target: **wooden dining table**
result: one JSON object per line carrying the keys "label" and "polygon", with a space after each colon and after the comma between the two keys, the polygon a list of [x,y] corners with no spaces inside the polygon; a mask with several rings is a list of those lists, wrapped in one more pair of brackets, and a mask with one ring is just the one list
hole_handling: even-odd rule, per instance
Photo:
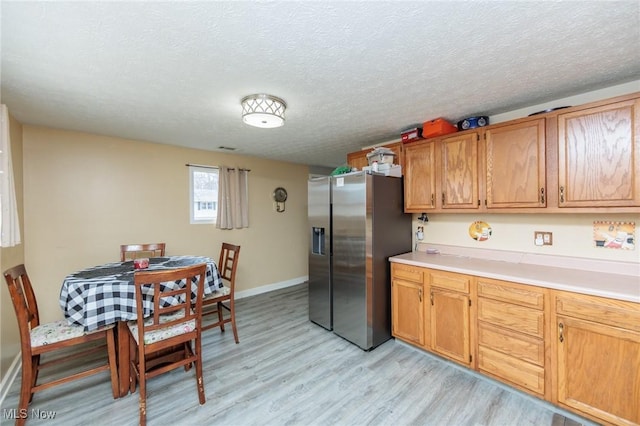
{"label": "wooden dining table", "polygon": [[[99,265],[74,272],[65,277],[61,288],[59,302],[66,319],[71,323],[81,325],[88,332],[112,324],[116,325],[118,352],[117,356],[120,398],[129,392],[129,334],[127,325],[128,321],[137,319],[134,280],[135,269],[133,260]],[[144,270],[168,270],[203,263],[207,264],[205,281],[204,296],[211,294],[224,286],[216,264],[211,258],[199,256],[169,256],[150,258],[148,267]],[[145,312],[152,313],[151,299],[143,301]],[[163,284],[170,286],[186,285],[172,282]],[[194,291],[191,296],[195,299],[196,295]]]}

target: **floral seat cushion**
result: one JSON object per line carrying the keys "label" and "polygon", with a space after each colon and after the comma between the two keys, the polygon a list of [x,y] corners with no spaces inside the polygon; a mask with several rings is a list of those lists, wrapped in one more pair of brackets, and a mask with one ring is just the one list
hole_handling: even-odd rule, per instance
{"label": "floral seat cushion", "polygon": [[73,324],[69,324],[67,320],[60,320],[54,322],[41,324],[31,330],[30,333],[31,347],[37,347],[63,341],[83,336],[83,335],[103,331],[104,329],[113,328],[113,325],[109,325],[100,329],[89,332],[85,332],[82,326]]}
{"label": "floral seat cushion", "polygon": [[[149,344],[168,339],[174,336],[191,332],[195,330],[195,320],[190,320],[184,322],[155,330],[146,332],[144,336],[144,344]],[[184,310],[180,310],[170,314],[161,315],[159,321],[160,324],[166,323],[184,316]],[[137,321],[133,320],[128,322],[127,325],[137,343],[139,338]],[[145,325],[151,325],[154,318],[150,317],[145,320]]]}
{"label": "floral seat cushion", "polygon": [[224,286],[221,288],[219,288],[214,292],[208,295],[203,299],[205,300],[212,299],[223,296],[229,295],[231,290],[230,287]]}

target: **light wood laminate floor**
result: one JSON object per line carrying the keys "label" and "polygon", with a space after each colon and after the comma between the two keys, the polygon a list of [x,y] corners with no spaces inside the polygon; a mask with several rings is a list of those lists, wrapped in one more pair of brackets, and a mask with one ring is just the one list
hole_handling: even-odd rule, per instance
{"label": "light wood laminate floor", "polygon": [[[452,364],[391,339],[369,353],[309,321],[306,283],[273,292],[238,300],[236,304],[240,344],[236,345],[230,327],[224,334],[217,329],[208,330],[203,340],[204,364],[204,383],[207,400],[205,405],[199,406],[193,371],[176,370],[148,381],[147,420],[149,425],[489,425],[567,425],[592,424],[573,416],[565,417],[548,404],[463,371]],[[37,393],[29,407],[31,412],[54,413],[54,419],[30,419],[27,424],[70,425],[136,425],[138,420],[138,393],[115,400],[111,397],[108,375],[104,373],[85,380]],[[2,404],[1,424],[12,424],[6,411],[17,407],[19,376]]]}

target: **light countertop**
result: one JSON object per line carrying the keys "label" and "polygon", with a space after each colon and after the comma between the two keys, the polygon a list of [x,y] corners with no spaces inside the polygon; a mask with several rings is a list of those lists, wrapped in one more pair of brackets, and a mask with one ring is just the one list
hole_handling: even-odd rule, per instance
{"label": "light countertop", "polygon": [[391,257],[389,261],[421,267],[424,267],[544,287],[640,303],[640,264],[627,262],[602,261],[591,259],[575,258],[560,256],[544,256],[502,251],[464,248],[455,246],[429,245],[429,248],[437,249],[439,254],[428,254],[423,249]]}

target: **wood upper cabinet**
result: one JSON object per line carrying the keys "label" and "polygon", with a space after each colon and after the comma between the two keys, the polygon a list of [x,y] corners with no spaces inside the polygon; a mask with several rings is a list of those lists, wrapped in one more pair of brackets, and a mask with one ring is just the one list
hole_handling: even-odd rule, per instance
{"label": "wood upper cabinet", "polygon": [[441,163],[441,193],[442,209],[476,209],[480,208],[478,170],[478,149],[479,133],[474,132],[445,138],[440,141]]}
{"label": "wood upper cabinet", "polygon": [[640,212],[640,92],[603,101],[465,131],[454,134],[412,143],[405,145],[405,211],[414,213],[425,212],[456,212],[571,213],[595,208],[604,212]]}
{"label": "wood upper cabinet", "polygon": [[347,163],[351,168],[356,168],[361,171],[363,167],[368,166],[368,160],[366,156],[371,150],[363,150],[354,152],[347,154]]}
{"label": "wood upper cabinet", "polygon": [[556,391],[557,403],[588,416],[607,423],[622,425],[640,424],[640,340],[640,304],[558,291],[554,292],[555,300],[555,327],[554,340],[557,368]]}
{"label": "wood upper cabinet", "polygon": [[535,120],[517,123],[488,129],[484,134],[486,175],[485,184],[485,202],[487,209],[506,208],[546,208],[546,198],[545,118]]}
{"label": "wood upper cabinet", "polygon": [[640,98],[629,99],[558,115],[558,207],[629,207],[640,206]]}
{"label": "wood upper cabinet", "polygon": [[432,210],[436,208],[437,197],[436,178],[436,140],[427,140],[409,143],[404,148],[405,163],[404,172],[404,192],[405,212],[413,212],[417,213]]}
{"label": "wood upper cabinet", "polygon": [[425,346],[425,297],[422,268],[415,267],[401,264],[392,263],[392,292],[391,296],[392,304],[392,334],[397,337],[421,347]]}
{"label": "wood upper cabinet", "polygon": [[460,274],[431,270],[429,274],[430,292],[430,332],[431,348],[434,352],[468,367],[472,364],[471,351],[470,310],[470,298],[469,293],[472,277]]}
{"label": "wood upper cabinet", "polygon": [[[347,164],[351,167],[360,170],[364,167],[368,166],[367,154],[373,150],[373,148],[369,148],[371,149],[366,149],[349,153],[347,155]],[[394,160],[394,164],[398,164],[402,166],[404,163],[403,146],[402,142],[398,142],[388,145],[384,145],[385,148],[389,148],[393,151],[395,155]]]}

